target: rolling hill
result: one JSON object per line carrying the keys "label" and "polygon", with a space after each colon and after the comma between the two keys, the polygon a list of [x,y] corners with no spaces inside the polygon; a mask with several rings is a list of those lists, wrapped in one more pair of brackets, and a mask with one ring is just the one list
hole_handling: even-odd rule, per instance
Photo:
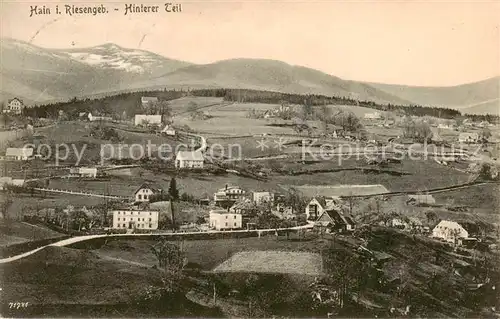
{"label": "rolling hill", "polygon": [[372,86],[388,93],[413,102],[417,104],[428,106],[433,105],[457,109],[465,113],[486,114],[484,113],[496,114],[500,114],[500,76],[477,82],[455,86],[447,87],[424,87],[368,83]]}
{"label": "rolling hill", "polygon": [[189,65],[189,63],[165,58],[146,51],[125,49],[113,44],[109,44],[88,48],[63,50],[45,49],[21,41],[9,39],[1,39],[1,62],[2,98],[9,98],[13,96],[19,96],[29,101],[37,103],[53,100],[69,99],[75,96],[81,97],[104,91],[111,92],[126,89],[133,83],[153,77]]}
{"label": "rolling hill", "polygon": [[453,108],[466,113],[499,113],[499,77],[478,82],[451,87],[419,87],[373,83],[346,80],[312,69],[300,66],[293,66],[280,61],[263,59],[230,59],[202,65],[197,65],[182,61],[170,59],[147,51],[123,48],[110,43],[88,48],[57,49],[47,49],[38,47],[25,42],[11,39],[1,39],[1,99],[17,96],[25,99],[28,105],[68,99],[75,97],[86,97],[119,92],[148,89],[189,87],[194,88],[212,88],[216,87],[257,89],[290,93],[336,95],[377,102],[407,105],[414,104],[438,106]]}

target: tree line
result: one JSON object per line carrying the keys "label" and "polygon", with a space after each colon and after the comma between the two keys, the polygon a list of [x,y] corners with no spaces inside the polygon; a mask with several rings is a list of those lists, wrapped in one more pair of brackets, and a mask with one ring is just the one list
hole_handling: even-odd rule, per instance
{"label": "tree line", "polygon": [[185,96],[210,97],[217,97],[222,98],[226,101],[245,103],[281,104],[285,103],[303,105],[309,108],[330,104],[360,106],[382,111],[394,112],[400,115],[420,116],[429,116],[450,119],[466,117],[474,121],[487,121],[491,123],[497,123],[500,119],[499,115],[472,115],[468,114],[462,115],[460,111],[453,109],[418,105],[414,104],[404,105],[388,103],[388,104],[377,103],[373,101],[358,100],[353,98],[341,96],[329,96],[314,94],[294,94],[260,90],[220,88],[216,89],[178,90],[158,90],[154,91],[148,90],[116,94],[93,99],[89,98],[82,99],[74,98],[69,101],[45,104],[23,109],[23,115],[38,118],[56,118],[61,109],[68,113],[70,118],[75,118],[79,112],[95,112],[101,114],[111,114],[128,117],[132,116],[140,110],[140,101],[142,96],[156,97],[161,101],[173,100]]}

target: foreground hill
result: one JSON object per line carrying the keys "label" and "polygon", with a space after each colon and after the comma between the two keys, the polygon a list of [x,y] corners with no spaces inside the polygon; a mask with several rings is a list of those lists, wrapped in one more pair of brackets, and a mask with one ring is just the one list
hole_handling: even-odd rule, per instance
{"label": "foreground hill", "polygon": [[480,114],[500,114],[500,103],[499,99],[500,93],[500,77],[494,77],[482,81],[450,87],[422,87],[384,84],[370,83],[370,85],[383,91],[388,93],[421,105],[429,105],[442,106],[457,109],[465,113]]}

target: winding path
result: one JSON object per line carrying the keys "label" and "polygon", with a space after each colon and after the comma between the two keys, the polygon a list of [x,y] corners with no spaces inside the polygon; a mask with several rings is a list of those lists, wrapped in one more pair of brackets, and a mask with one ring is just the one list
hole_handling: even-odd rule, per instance
{"label": "winding path", "polygon": [[29,256],[49,246],[62,247],[77,243],[99,238],[131,237],[129,236],[146,237],[169,236],[187,236],[197,234],[214,234],[221,233],[225,234],[230,233],[256,233],[260,237],[264,233],[274,232],[278,231],[289,230],[295,231],[303,229],[309,229],[313,227],[313,224],[308,224],[306,225],[287,228],[266,229],[248,230],[218,231],[198,232],[157,233],[139,234],[113,234],[91,235],[79,236],[66,239],[47,245],[35,249],[24,253],[6,258],[0,259],[0,264],[9,263]]}

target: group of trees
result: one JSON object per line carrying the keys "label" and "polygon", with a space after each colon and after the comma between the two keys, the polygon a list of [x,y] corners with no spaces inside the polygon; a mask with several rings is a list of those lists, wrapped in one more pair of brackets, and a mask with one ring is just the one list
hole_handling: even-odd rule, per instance
{"label": "group of trees", "polygon": [[416,121],[409,117],[405,117],[402,123],[403,129],[403,137],[410,138],[416,141],[421,143],[430,141],[433,135],[432,131],[428,123],[421,120]]}

